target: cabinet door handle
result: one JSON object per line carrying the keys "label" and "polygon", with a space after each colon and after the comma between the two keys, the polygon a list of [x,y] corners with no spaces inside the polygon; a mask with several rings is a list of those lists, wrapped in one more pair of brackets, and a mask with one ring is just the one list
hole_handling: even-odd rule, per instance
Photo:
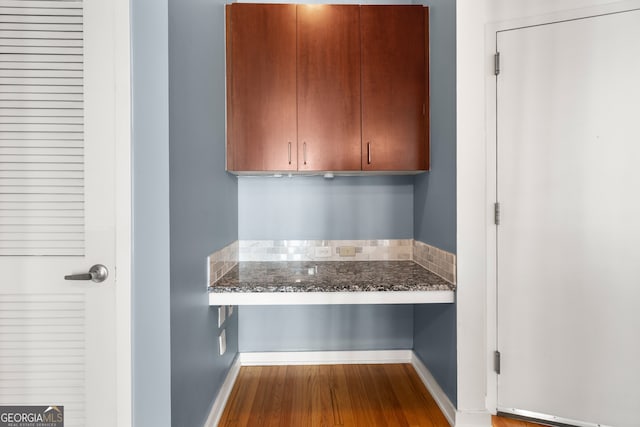
{"label": "cabinet door handle", "polygon": [[289,140],[288,145],[288,164],[291,165],[291,143]]}
{"label": "cabinet door handle", "polygon": [[371,164],[371,143],[369,142],[367,142],[367,164]]}
{"label": "cabinet door handle", "polygon": [[307,163],[307,161],[306,142],[303,142],[303,162],[305,166]]}

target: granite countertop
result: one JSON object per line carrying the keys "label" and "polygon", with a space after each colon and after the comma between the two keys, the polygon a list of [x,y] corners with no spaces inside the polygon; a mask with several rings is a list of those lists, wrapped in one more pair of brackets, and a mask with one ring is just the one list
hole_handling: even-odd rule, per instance
{"label": "granite countertop", "polygon": [[213,293],[259,293],[350,292],[421,291],[455,291],[455,286],[412,261],[302,261],[298,262],[240,262],[208,290]]}

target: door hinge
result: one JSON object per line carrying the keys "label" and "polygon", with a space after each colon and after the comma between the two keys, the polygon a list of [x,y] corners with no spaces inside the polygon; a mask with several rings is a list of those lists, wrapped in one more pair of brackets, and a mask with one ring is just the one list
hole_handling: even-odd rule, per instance
{"label": "door hinge", "polygon": [[500,352],[496,350],[494,353],[494,372],[495,370],[496,374],[500,374],[501,366],[500,368],[501,362],[501,356]]}
{"label": "door hinge", "polygon": [[500,53],[498,52],[496,52],[494,56],[494,73],[496,76],[500,74]]}
{"label": "door hinge", "polygon": [[500,223],[500,204],[499,202],[495,202],[494,205],[494,223],[495,225],[499,225]]}

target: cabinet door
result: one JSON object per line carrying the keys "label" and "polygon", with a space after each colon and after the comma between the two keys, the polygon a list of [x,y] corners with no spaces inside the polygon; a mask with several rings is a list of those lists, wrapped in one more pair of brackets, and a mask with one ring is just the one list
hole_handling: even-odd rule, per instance
{"label": "cabinet door", "polygon": [[227,169],[233,171],[284,171],[297,169],[296,82],[296,5],[248,4],[235,3],[227,6]]}
{"label": "cabinet door", "polygon": [[395,171],[428,169],[428,142],[427,133],[428,101],[426,93],[428,83],[426,45],[426,9],[421,6],[361,6],[362,52],[362,160],[363,170],[382,170]]}
{"label": "cabinet door", "polygon": [[298,63],[298,169],[315,171],[336,170],[348,171],[361,169],[360,154],[361,150],[360,101],[360,45],[359,6],[349,5],[298,5],[298,39],[297,43]]}

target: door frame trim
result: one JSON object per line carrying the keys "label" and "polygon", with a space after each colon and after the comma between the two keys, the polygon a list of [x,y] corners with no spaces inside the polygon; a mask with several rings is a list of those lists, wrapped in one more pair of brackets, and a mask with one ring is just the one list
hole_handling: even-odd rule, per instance
{"label": "door frame trim", "polygon": [[130,0],[114,0],[114,30],[115,38],[114,42],[115,104],[115,130],[116,140],[115,155],[116,181],[115,185],[116,245],[116,348],[116,376],[117,427],[132,427],[132,355],[131,306],[132,236],[132,210],[131,129],[131,53]]}
{"label": "door frame trim", "polygon": [[[497,311],[498,307],[497,280],[497,227],[493,222],[493,215],[494,203],[497,199],[496,189],[497,185],[497,79],[493,72],[494,62],[494,57],[497,47],[497,36],[498,32],[548,24],[640,9],[640,0],[625,0],[619,2],[562,11],[530,17],[525,17],[501,21],[488,24],[485,28],[485,88],[486,161],[485,165],[486,179],[486,216],[492,221],[486,221],[486,318],[487,331],[486,340],[486,355],[493,354],[498,345],[498,326]],[[492,414],[496,414],[498,409],[498,374],[494,371],[493,358],[486,356],[486,402],[487,408]]]}

